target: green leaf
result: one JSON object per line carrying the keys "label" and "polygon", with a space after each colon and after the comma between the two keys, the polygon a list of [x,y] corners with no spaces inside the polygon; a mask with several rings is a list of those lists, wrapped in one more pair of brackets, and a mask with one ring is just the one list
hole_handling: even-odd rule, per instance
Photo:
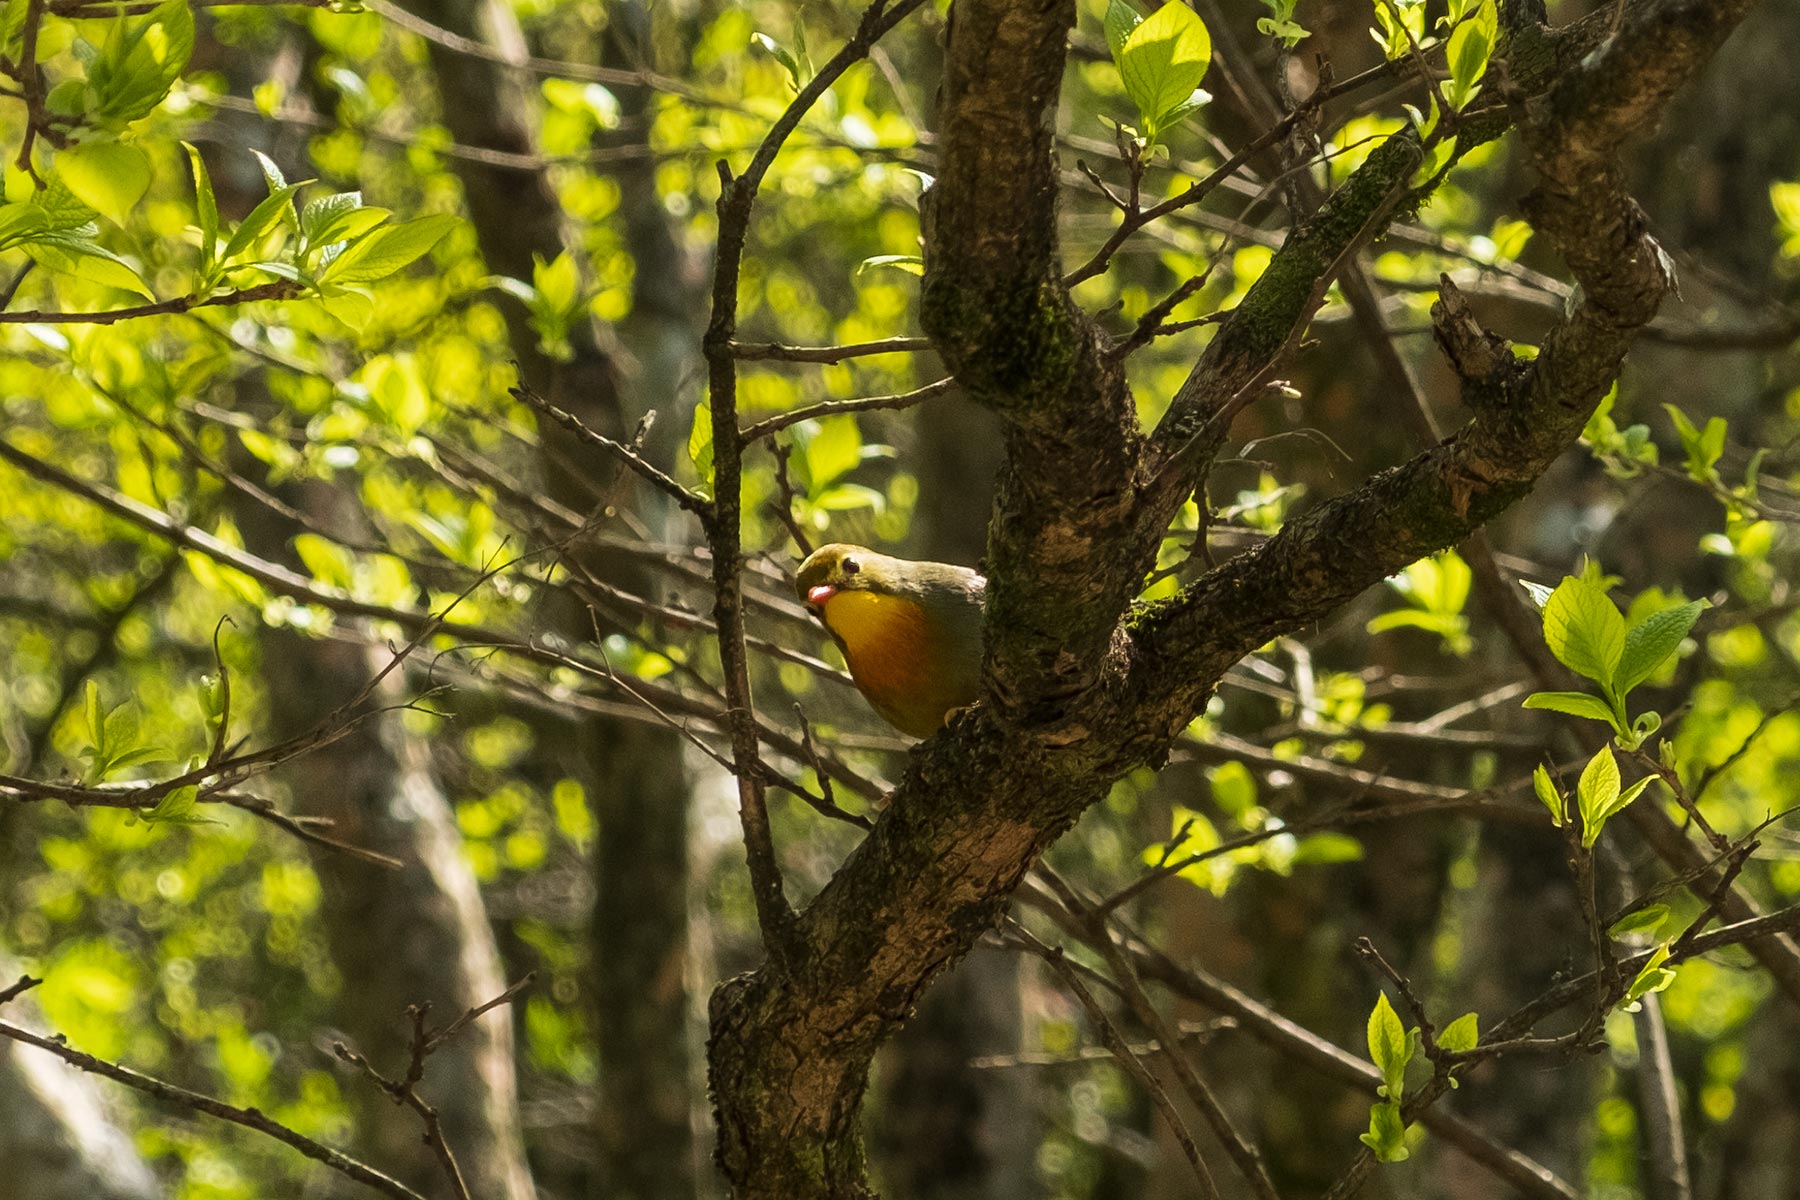
{"label": "green leaf", "polygon": [[362,195],[359,190],[341,193],[331,193],[311,199],[302,207],[299,226],[302,237],[311,245],[335,240],[322,235],[334,220],[363,207]]}
{"label": "green leaf", "polygon": [[924,259],[916,255],[887,254],[868,257],[861,261],[856,269],[855,274],[859,277],[871,270],[885,267],[902,271],[917,276],[924,276]]}
{"label": "green leaf", "polygon": [[1454,1052],[1465,1052],[1473,1049],[1479,1044],[1478,1018],[1476,1013],[1469,1012],[1451,1022],[1438,1034],[1437,1043],[1442,1049]]}
{"label": "green leaf", "polygon": [[1136,105],[1146,125],[1146,136],[1153,138],[1170,123],[1168,116],[1189,105],[1210,64],[1211,47],[1209,34],[1200,18],[1184,3],[1166,3],[1131,32],[1118,56],[1118,66],[1127,92]]}
{"label": "green leaf", "polygon": [[1654,952],[1628,988],[1622,1005],[1625,1011],[1634,1012],[1639,1008],[1642,997],[1653,992],[1659,992],[1670,986],[1675,980],[1675,971],[1662,965],[1671,957],[1670,945],[1663,945]]}
{"label": "green leaf", "polygon": [[[278,164],[266,154],[254,148],[250,151],[257,159],[265,180],[266,190],[272,192],[287,186],[287,182]],[[303,184],[312,181],[302,181]]]}
{"label": "green leaf", "polygon": [[1698,600],[1649,615],[1634,624],[1626,631],[1621,659],[1614,679],[1614,692],[1622,698],[1633,688],[1655,673],[1679,648],[1701,613],[1709,605],[1704,600]]}
{"label": "green leaf", "polygon": [[313,578],[327,586],[349,591],[355,582],[355,557],[350,551],[322,536],[311,533],[301,533],[293,539],[295,551]]}
{"label": "green leaf", "polygon": [[1383,1096],[1396,1104],[1403,1096],[1405,1068],[1411,1057],[1411,1044],[1405,1028],[1383,992],[1381,992],[1368,1020],[1366,1034],[1371,1059],[1384,1076]]}
{"label": "green leaf", "polygon": [[868,508],[880,513],[886,510],[887,498],[885,494],[873,488],[854,483],[839,483],[826,489],[811,501],[819,508],[826,511],[853,511]]}
{"label": "green leaf", "polygon": [[335,246],[340,252],[348,249],[345,243],[354,244],[393,217],[391,210],[373,206],[364,206],[334,214],[320,225],[312,239],[312,246],[329,252]]}
{"label": "green leaf", "polygon": [[1548,772],[1541,764],[1534,768],[1533,777],[1534,793],[1543,805],[1548,809],[1554,826],[1559,828],[1565,825],[1567,820],[1565,805],[1565,801]]}
{"label": "green leaf", "polygon": [[1618,740],[1622,748],[1629,750],[1637,749],[1661,728],[1662,720],[1661,715],[1653,711],[1645,711],[1633,720],[1628,735],[1621,735]]}
{"label": "green leaf", "polygon": [[291,202],[294,195],[303,184],[282,184],[275,184],[267,197],[257,205],[231,235],[221,255],[220,262],[231,264],[243,253],[259,251],[263,242],[279,223],[295,220]]}
{"label": "green leaf", "polygon": [[129,751],[131,743],[136,743],[139,731],[139,719],[136,710],[129,705],[123,704],[107,713],[105,720],[105,742],[108,749],[108,762],[116,761],[118,756]]}
{"label": "green leaf", "polygon": [[1628,914],[1612,924],[1608,932],[1616,938],[1639,933],[1654,935],[1668,919],[1672,911],[1668,905],[1657,903]]}
{"label": "green leaf", "polygon": [[419,360],[412,355],[395,355],[375,358],[365,367],[364,378],[371,399],[378,410],[394,427],[409,435],[425,424],[431,412],[431,397]]}
{"label": "green leaf", "polygon": [[1451,161],[1455,152],[1457,141],[1456,137],[1449,137],[1430,144],[1426,149],[1420,163],[1409,180],[1409,187],[1416,188],[1422,187],[1438,176]]}
{"label": "green leaf", "polygon": [[802,444],[804,466],[809,496],[816,497],[862,463],[864,447],[862,437],[854,416],[843,415],[805,424],[812,427],[810,432],[796,431]]}
{"label": "green leaf", "polygon": [[1359,1136],[1359,1140],[1370,1148],[1380,1162],[1404,1162],[1410,1155],[1404,1144],[1405,1126],[1397,1103],[1385,1102],[1372,1106],[1369,1130]]}
{"label": "green leaf", "polygon": [[[336,196],[325,196],[321,200],[336,201],[324,209],[314,209],[319,201],[311,201],[301,212],[301,235],[312,248],[326,248],[342,241],[355,241],[394,216],[391,211],[362,203],[362,193],[343,193]],[[357,203],[344,203],[344,198],[350,198]]]}
{"label": "green leaf", "polygon": [[155,296],[133,267],[118,256],[88,238],[64,234],[41,236],[24,246],[26,253],[36,262],[47,269],[123,291],[129,291],[153,301]]}
{"label": "green leaf", "polygon": [[1698,482],[1707,483],[1717,479],[1716,465],[1723,453],[1728,427],[1724,418],[1715,416],[1709,420],[1704,431],[1697,429],[1682,410],[1673,404],[1664,404],[1665,408],[1675,425],[1687,458],[1687,473]]}
{"label": "green leaf", "polygon": [[[375,304],[372,294],[364,287],[331,284],[321,286],[319,292],[325,311],[334,318],[353,330],[362,331],[373,320]],[[405,430],[411,433],[416,426]]]}
{"label": "green leaf", "polygon": [[102,706],[98,682],[90,678],[86,685],[84,711],[89,737],[93,750],[100,755],[104,755],[106,748],[106,733],[105,716]]}
{"label": "green leaf", "polygon": [[[1144,861],[1155,866],[1216,850],[1223,842],[1214,824],[1203,814],[1176,803],[1171,810],[1171,838],[1165,845],[1148,847],[1143,854]],[[1218,896],[1226,895],[1242,860],[1236,854],[1225,854],[1187,865],[1179,873],[1181,878]]]}
{"label": "green leaf", "polygon": [[751,35],[753,44],[759,47],[776,59],[788,73],[792,87],[797,91],[804,83],[800,64],[792,54],[772,38],[760,32],[756,32]]}
{"label": "green leaf", "polygon": [[193,811],[196,805],[198,793],[198,785],[188,785],[173,790],[160,799],[154,807],[139,814],[145,824],[177,824],[184,825],[217,824],[214,820],[195,815]]}
{"label": "green leaf", "polygon": [[1547,643],[1554,656],[1575,672],[1598,683],[1604,688],[1610,688],[1624,651],[1625,619],[1600,585],[1586,578],[1566,577],[1553,593],[1544,610],[1544,630]]}
{"label": "green leaf", "polygon": [[1155,129],[1160,132],[1177,126],[1189,116],[1212,101],[1211,93],[1203,89],[1195,89],[1187,100],[1160,115],[1155,123]]}
{"label": "green leaf", "polygon": [[58,152],[55,163],[58,176],[82,202],[122,226],[148,190],[151,180],[151,163],[148,155],[139,147],[114,141],[89,141]]}
{"label": "green leaf", "polygon": [[1388,0],[1375,0],[1375,15],[1381,30],[1371,30],[1371,35],[1388,60],[1393,61],[1407,55],[1414,43],[1422,40],[1424,33],[1424,0],[1392,0],[1393,8]]}
{"label": "green leaf", "polygon": [[703,489],[710,493],[714,475],[714,456],[710,402],[702,401],[696,405],[687,446],[688,455]]}
{"label": "green leaf", "polygon": [[1420,608],[1399,608],[1373,618],[1364,628],[1372,633],[1384,633],[1391,630],[1423,630],[1444,639],[1444,650],[1461,658],[1474,648],[1474,642],[1469,635],[1469,620],[1460,613],[1426,612]]}
{"label": "green leaf", "polygon": [[1281,41],[1285,49],[1291,50],[1301,41],[1310,36],[1309,30],[1292,21],[1269,17],[1258,18],[1256,25],[1258,32]]}
{"label": "green leaf", "polygon": [[321,282],[330,282],[342,285],[373,282],[390,276],[427,253],[460,222],[460,218],[446,214],[437,214],[375,230],[334,260],[321,274]]}
{"label": "green leaf", "polygon": [[1497,38],[1497,12],[1493,0],[1482,0],[1478,7],[1456,26],[1449,39],[1447,57],[1451,78],[1445,99],[1455,108],[1461,111],[1479,92],[1481,79],[1487,68],[1490,56]]}
{"label": "green leaf", "polygon": [[167,761],[168,756],[163,749],[153,746],[139,746],[134,748],[123,750],[108,756],[103,773],[108,774],[133,766]]}
{"label": "green leaf", "polygon": [[539,256],[534,256],[533,286],[537,299],[548,309],[558,314],[573,313],[579,306],[581,299],[580,279],[577,265],[573,257],[565,250],[547,263]]}
{"label": "green leaf", "polygon": [[1598,824],[1603,827],[1605,822],[1628,806],[1637,799],[1653,780],[1654,777],[1648,776],[1625,788],[1609,803],[1597,812]]}
{"label": "green leaf", "polygon": [[1366,629],[1373,633],[1404,627],[1417,627],[1436,634],[1445,641],[1445,649],[1460,656],[1472,649],[1473,643],[1468,634],[1468,621],[1463,615],[1473,575],[1466,563],[1452,551],[1440,555],[1416,561],[1387,581],[1394,590],[1407,599],[1414,608],[1380,615],[1369,622]]}
{"label": "green leaf", "polygon": [[189,158],[195,186],[197,226],[200,232],[201,266],[200,270],[203,286],[210,285],[218,249],[219,227],[219,214],[214,190],[201,153],[192,143],[182,141]]}
{"label": "green leaf", "polygon": [[40,205],[28,202],[17,202],[0,205],[0,250],[12,249],[51,229],[50,217]]}
{"label": "green leaf", "polygon": [[1120,65],[1125,46],[1132,32],[1143,23],[1143,18],[1136,8],[1123,0],[1110,0],[1103,21],[1103,26],[1107,42],[1115,65]]}
{"label": "green leaf", "polygon": [[86,118],[96,126],[116,129],[151,113],[161,102],[187,65],[194,46],[194,24],[187,0],[165,0],[141,20],[120,16],[115,22],[102,49],[88,67]]}
{"label": "green leaf", "polygon": [[1547,605],[1550,598],[1554,593],[1554,589],[1532,581],[1520,580],[1520,585],[1526,592],[1533,605],[1541,612]]}
{"label": "green leaf", "polygon": [[1363,845],[1353,837],[1339,833],[1319,833],[1302,838],[1296,846],[1291,860],[1294,865],[1327,865],[1358,861],[1364,859]]}
{"label": "green leaf", "polygon": [[1209,787],[1213,801],[1226,816],[1238,820],[1255,807],[1259,795],[1255,777],[1243,763],[1231,760],[1207,771]]}
{"label": "green leaf", "polygon": [[1604,825],[1606,811],[1618,800],[1620,793],[1620,772],[1609,747],[1603,747],[1592,758],[1580,777],[1577,790],[1578,809],[1583,821],[1583,846],[1591,849]]}
{"label": "green leaf", "polygon": [[1587,693],[1575,692],[1539,692],[1529,695],[1523,702],[1521,706],[1528,709],[1547,710],[1605,722],[1617,726],[1617,718],[1611,707],[1600,698]]}

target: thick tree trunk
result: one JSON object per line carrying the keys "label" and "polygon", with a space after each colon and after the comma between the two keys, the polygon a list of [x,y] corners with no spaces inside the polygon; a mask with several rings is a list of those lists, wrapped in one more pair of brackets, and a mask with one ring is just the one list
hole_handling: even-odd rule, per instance
{"label": "thick tree trunk", "polygon": [[[1027,1200],[1042,1193],[1034,1167],[1041,1123],[1034,1112],[1032,1071],[1019,1069],[979,1070],[970,1066],[972,1058],[1018,1053],[1023,1031],[1021,992],[1023,959],[1014,953],[969,956],[924,997],[917,1016],[882,1053],[875,1072],[880,1081],[871,1149],[882,1185],[911,1200]],[[974,566],[984,550],[985,517],[992,505],[992,481],[1000,466],[998,424],[989,413],[964,399],[950,398],[917,424],[913,457],[920,465],[920,496],[912,542],[918,558]]]}
{"label": "thick tree trunk", "polygon": [[[479,886],[465,859],[452,808],[437,779],[427,744],[405,732],[399,712],[367,719],[348,735],[300,759],[283,773],[297,811],[331,819],[335,836],[404,863],[394,871],[325,849],[313,855],[323,886],[323,920],[330,953],[345,983],[335,1011],[346,1038],[380,1070],[403,1072],[407,1056],[407,1006],[428,1003],[437,1028],[503,992],[508,985]],[[421,1093],[440,1110],[447,1142],[459,1159],[471,1188],[487,1200],[535,1200],[521,1130],[515,1070],[513,1011],[501,1005],[431,1056]],[[261,672],[274,737],[293,736],[315,727],[388,663],[390,651],[350,640],[315,639],[280,630],[264,633]],[[423,1140],[418,1115],[391,1102],[360,1077],[345,1076],[345,1091],[363,1110],[356,1126],[360,1155],[427,1193],[443,1187],[441,1166]],[[286,498],[325,528],[359,540],[369,535],[355,500],[328,484],[315,482],[296,486]],[[292,530],[259,505],[243,502],[235,516],[255,544],[279,545]],[[404,676],[396,671],[381,684],[375,703],[398,704],[406,697]]]}
{"label": "thick tree trunk", "polygon": [[[403,861],[405,869],[392,871],[324,851],[314,859],[324,882],[324,916],[331,953],[346,983],[337,1011],[347,1037],[370,1061],[392,1073],[405,1067],[407,1006],[429,1002],[436,1026],[499,994],[508,984],[476,881],[463,857],[454,815],[431,769],[426,746],[406,734],[397,715],[377,719],[300,762],[289,776],[297,810],[334,819],[336,836]],[[475,1193],[489,1200],[535,1200],[525,1157],[516,1092],[512,1010],[504,1005],[483,1016],[430,1059],[421,1093],[440,1110],[447,1139]],[[385,653],[350,644],[272,635],[266,641],[263,666],[275,727],[289,734],[305,730],[355,691],[385,662]],[[346,1078],[346,1092],[361,1099],[365,1118],[357,1126],[364,1152],[370,1160],[427,1193],[442,1188],[440,1166],[422,1140],[418,1116],[371,1092],[363,1080]]]}
{"label": "thick tree trunk", "polygon": [[[538,722],[542,763],[582,782],[598,819],[589,977],[601,1064],[593,1127],[599,1168],[587,1173],[586,1192],[610,1200],[678,1200],[695,1192],[687,979],[687,817],[690,792],[680,736],[672,730],[591,719],[573,724]],[[573,359],[563,363],[542,355],[520,309],[507,309],[512,344],[523,382],[596,429],[628,439],[650,402],[661,410],[650,452],[658,461],[682,422],[678,402],[685,356],[694,354],[692,282],[656,196],[653,162],[626,158],[618,170],[629,248],[636,264],[634,312],[617,335],[636,361],[629,372],[600,350],[592,330],[576,330]],[[545,176],[467,163],[459,165],[471,218],[492,271],[529,281],[535,253],[549,259],[566,249],[585,260]],[[513,68],[432,47],[446,105],[445,121],[459,141],[524,153],[536,151],[534,79]],[[560,428],[541,427],[550,495],[572,510],[586,514],[616,469]],[[485,0],[433,0],[421,10],[429,20],[521,60],[526,42],[510,8]],[[648,16],[638,4],[609,5],[609,39],[630,58],[649,53]],[[629,591],[652,595],[656,583],[637,562],[579,551],[594,576]],[[593,635],[592,619],[578,605],[566,604],[556,618],[563,633],[581,640]],[[623,87],[620,108],[627,120],[646,118],[645,95]],[[550,48],[558,58],[597,60],[599,46]],[[658,501],[629,505],[658,525]]]}
{"label": "thick tree trunk", "polygon": [[[690,1047],[695,1015],[688,990],[689,816],[692,786],[684,744],[676,731],[658,726],[594,722],[590,734],[600,834],[594,869],[596,904],[590,940],[602,1066],[596,1119],[603,1170],[590,1194],[597,1200],[683,1200],[696,1194],[703,1162],[695,1144],[695,1079]],[[697,275],[674,237],[656,188],[654,160],[646,156],[621,162],[616,172],[628,248],[635,266],[632,312],[617,333],[632,362],[617,385],[594,397],[567,397],[567,406],[586,399],[594,425],[621,439],[629,439],[652,406],[658,411],[644,450],[654,462],[669,462],[693,407],[683,393],[699,349]],[[649,11],[636,0],[609,5],[608,57],[625,64],[656,63]],[[637,594],[656,597],[661,582],[636,559],[593,555],[590,568],[600,577]],[[620,89],[621,114],[634,147],[647,150],[651,107],[646,89]],[[642,496],[632,507],[663,540],[681,541],[683,520],[660,496]]]}

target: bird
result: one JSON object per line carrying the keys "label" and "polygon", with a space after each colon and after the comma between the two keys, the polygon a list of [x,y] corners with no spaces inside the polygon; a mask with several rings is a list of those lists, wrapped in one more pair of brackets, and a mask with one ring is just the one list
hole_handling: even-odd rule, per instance
{"label": "bird", "polygon": [[900,559],[857,545],[834,543],[819,547],[804,560],[796,574],[796,592],[841,649],[856,687],[879,715],[901,732],[920,739],[930,737],[957,711],[976,702],[981,682],[983,608],[986,580],[979,572],[956,565]]}

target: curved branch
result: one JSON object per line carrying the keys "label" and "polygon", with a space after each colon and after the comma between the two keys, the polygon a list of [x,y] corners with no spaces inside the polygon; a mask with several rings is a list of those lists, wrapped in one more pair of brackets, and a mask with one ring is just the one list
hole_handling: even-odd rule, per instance
{"label": "curved branch", "polygon": [[1548,334],[1536,361],[1523,363],[1479,329],[1447,276],[1433,318],[1475,417],[1450,439],[1290,522],[1269,542],[1213,571],[1169,601],[1153,606],[1135,620],[1136,685],[1151,695],[1181,694],[1185,706],[1197,704],[1223,669],[1271,637],[1301,627],[1417,559],[1455,544],[1522,496],[1575,439],[1616,375],[1626,352],[1674,285],[1667,258],[1619,181],[1613,155],[1626,136],[1650,126],[1677,85],[1698,69],[1755,0],[1691,0],[1642,7],[1616,39],[1566,73],[1525,127],[1525,141],[1544,180],[1525,200],[1534,224],[1559,248],[1582,286],[1584,301]]}

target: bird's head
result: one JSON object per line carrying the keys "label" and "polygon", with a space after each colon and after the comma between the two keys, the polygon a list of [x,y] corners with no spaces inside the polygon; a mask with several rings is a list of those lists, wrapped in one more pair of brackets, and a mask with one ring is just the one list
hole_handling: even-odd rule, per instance
{"label": "bird's head", "polygon": [[835,543],[820,547],[807,557],[796,573],[796,589],[799,599],[817,614],[830,599],[841,592],[863,590],[878,590],[882,564],[889,560],[884,556],[857,545]]}

